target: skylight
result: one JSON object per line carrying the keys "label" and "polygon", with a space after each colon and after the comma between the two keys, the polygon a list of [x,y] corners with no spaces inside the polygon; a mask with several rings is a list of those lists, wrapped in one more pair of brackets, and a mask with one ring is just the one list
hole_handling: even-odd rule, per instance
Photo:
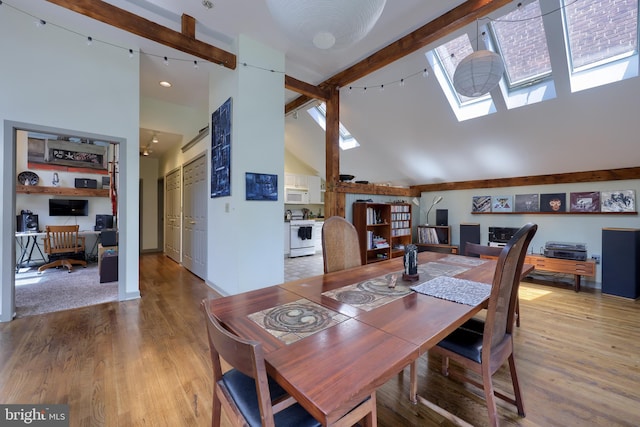
{"label": "skylight", "polygon": [[453,76],[456,68],[460,61],[473,52],[473,48],[467,33],[445,43],[426,53],[426,57],[431,66],[434,71],[434,75],[440,84],[447,99],[458,120],[462,121],[490,114],[496,111],[491,95],[489,94],[474,98],[466,97],[457,93],[453,86]]}
{"label": "skylight", "polygon": [[538,0],[526,5],[520,7],[498,19],[491,22],[490,27],[496,43],[497,51],[503,58],[509,89],[529,85],[550,76],[552,71],[540,6]]}
{"label": "skylight", "polygon": [[638,38],[638,0],[563,0],[564,27],[572,91],[586,89],[637,76],[638,72],[638,54],[637,50]]}
{"label": "skylight", "polygon": [[[339,145],[342,150],[347,150],[361,146],[358,142],[343,125],[339,122]],[[307,111],[322,129],[326,131],[326,104],[323,102],[308,109]]]}
{"label": "skylight", "polygon": [[[556,98],[556,80],[565,81],[567,71],[572,93],[640,75],[640,62],[638,52],[638,0],[561,0],[557,6],[547,2],[541,6],[539,0],[519,4],[500,18],[490,17],[482,18],[473,25],[469,25],[468,32],[426,53],[427,58],[455,114],[459,121],[481,116],[495,111],[492,94],[477,98],[467,98],[457,94],[452,85],[453,75],[459,62],[473,51],[487,49],[497,53],[504,59],[505,73],[500,83],[500,93],[508,109]],[[546,41],[550,40],[557,40],[550,51]],[[481,27],[477,24],[484,20],[490,23]],[[561,40],[559,34],[564,34],[564,44],[558,45]]]}

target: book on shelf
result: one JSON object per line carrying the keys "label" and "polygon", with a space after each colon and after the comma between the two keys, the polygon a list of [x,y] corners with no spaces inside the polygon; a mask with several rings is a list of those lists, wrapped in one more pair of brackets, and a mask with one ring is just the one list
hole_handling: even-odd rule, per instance
{"label": "book on shelf", "polygon": [[419,243],[428,244],[439,244],[441,243],[435,228],[427,227],[420,227],[419,230]]}

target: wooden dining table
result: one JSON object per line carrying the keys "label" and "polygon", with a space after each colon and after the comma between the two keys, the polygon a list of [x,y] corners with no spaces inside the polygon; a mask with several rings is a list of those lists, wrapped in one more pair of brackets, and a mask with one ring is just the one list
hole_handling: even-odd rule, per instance
{"label": "wooden dining table", "polygon": [[418,258],[420,279],[416,282],[406,282],[402,279],[403,259],[399,258],[281,284],[208,301],[212,312],[231,331],[243,338],[260,341],[263,345],[268,374],[300,402],[303,407],[325,426],[334,424],[377,389],[486,306],[487,298],[475,305],[463,304],[415,292],[407,287],[443,275],[489,284],[493,281],[496,261],[423,251]]}

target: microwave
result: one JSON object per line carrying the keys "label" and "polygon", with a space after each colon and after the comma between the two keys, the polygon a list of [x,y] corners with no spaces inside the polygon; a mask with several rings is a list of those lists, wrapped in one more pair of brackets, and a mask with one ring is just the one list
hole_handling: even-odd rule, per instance
{"label": "microwave", "polygon": [[309,194],[307,190],[303,190],[294,188],[285,188],[285,203],[290,204],[309,204]]}

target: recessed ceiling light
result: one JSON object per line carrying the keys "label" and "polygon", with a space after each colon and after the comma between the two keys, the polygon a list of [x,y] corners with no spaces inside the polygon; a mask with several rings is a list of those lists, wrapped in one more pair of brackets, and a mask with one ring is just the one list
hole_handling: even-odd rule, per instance
{"label": "recessed ceiling light", "polygon": [[172,86],[172,84],[170,82],[166,81],[161,81],[158,83],[162,86],[167,88]]}

